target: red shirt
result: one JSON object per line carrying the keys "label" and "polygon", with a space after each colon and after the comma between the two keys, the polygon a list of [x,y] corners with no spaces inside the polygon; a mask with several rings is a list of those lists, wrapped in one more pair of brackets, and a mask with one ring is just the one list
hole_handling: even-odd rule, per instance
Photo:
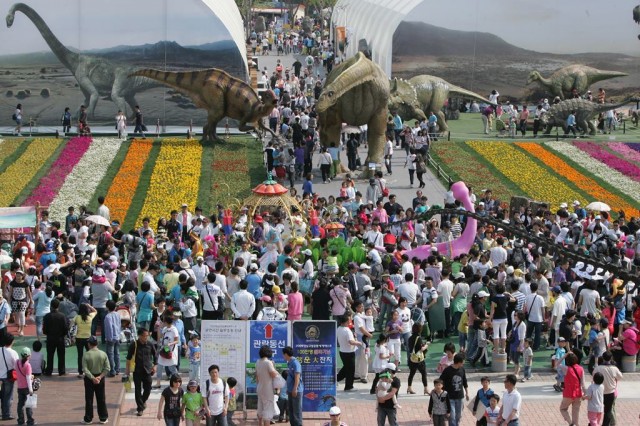
{"label": "red shirt", "polygon": [[583,368],[579,365],[572,366],[568,366],[565,376],[563,395],[563,397],[568,398],[578,398],[582,397],[582,388],[580,378],[584,378],[584,372]]}

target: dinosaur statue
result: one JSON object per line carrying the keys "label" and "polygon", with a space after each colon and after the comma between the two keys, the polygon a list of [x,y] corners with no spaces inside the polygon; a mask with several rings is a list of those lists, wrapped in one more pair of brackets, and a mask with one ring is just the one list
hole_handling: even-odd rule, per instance
{"label": "dinosaur statue", "polygon": [[105,59],[71,51],[61,43],[38,13],[30,7],[22,3],[15,3],[11,7],[6,17],[6,24],[9,29],[13,24],[16,12],[21,12],[31,20],[58,59],[75,77],[85,98],[84,103],[87,107],[89,117],[95,116],[95,109],[100,96],[109,96],[119,110],[126,111],[127,104],[132,113],[137,103],[135,99],[136,93],[159,85],[145,78],[128,79],[127,76],[136,69],[129,66],[117,64]]}
{"label": "dinosaur statue", "polygon": [[627,76],[628,74],[620,72],[614,71],[599,70],[585,65],[574,64],[562,68],[554,72],[549,78],[545,78],[537,71],[532,71],[529,75],[527,83],[537,82],[543,86],[550,92],[552,96],[557,96],[561,99],[570,98],[574,89],[580,94],[586,93],[589,87],[596,82],[613,78]]}
{"label": "dinosaur statue", "polygon": [[175,88],[183,92],[190,97],[196,106],[207,110],[208,117],[203,129],[203,140],[220,141],[216,133],[217,123],[225,116],[239,121],[239,130],[244,132],[256,130],[256,126],[263,130],[271,133],[274,138],[278,137],[262,123],[262,118],[270,114],[277,105],[277,99],[273,91],[269,90],[264,92],[261,99],[253,88],[243,81],[232,76],[220,69],[212,68],[203,70],[174,72],[167,72],[151,69],[143,69],[132,72],[131,77],[145,77]]}
{"label": "dinosaur statue", "polygon": [[545,134],[550,134],[553,127],[560,126],[566,131],[566,120],[571,111],[575,111],[576,125],[577,129],[583,134],[587,132],[592,136],[597,132],[593,120],[599,113],[622,107],[636,98],[630,98],[618,103],[612,103],[600,104],[579,98],[572,98],[560,102],[551,106],[549,110],[541,116],[542,127],[546,126]]}
{"label": "dinosaur statue", "polygon": [[417,97],[417,93],[415,87],[406,80],[402,79],[394,78],[390,80],[390,96],[388,105],[389,111],[397,111],[400,116],[406,120],[413,118],[419,120],[423,120],[427,118]]}
{"label": "dinosaur statue", "polygon": [[[637,5],[633,10],[633,17],[634,21],[638,24],[640,24],[640,5]],[[638,35],[639,40],[640,39],[640,35]]]}
{"label": "dinosaur statue", "polygon": [[327,78],[325,86],[317,102],[316,109],[319,113],[320,135],[321,143],[327,147],[330,141],[339,141],[342,123],[356,126],[368,124],[368,136],[369,148],[367,162],[380,162],[382,158],[384,147],[389,94],[389,81],[383,70],[376,64],[367,58],[362,52],[358,52],[355,56],[343,62],[333,69]]}
{"label": "dinosaur statue", "polygon": [[[490,101],[478,94],[450,83],[438,77],[429,75],[418,75],[406,81],[402,80],[398,80],[398,84],[391,83],[391,98],[394,103],[389,105],[390,110],[397,109],[402,117],[406,119],[412,118],[421,119],[420,114],[430,114],[430,112],[434,112],[438,118],[439,131],[444,132],[448,131],[445,115],[442,111],[442,108],[449,97],[450,93],[454,93],[467,97],[489,103]],[[408,88],[409,85],[414,87],[415,92],[415,96],[419,109],[413,108],[413,114],[402,115],[401,110],[407,110],[407,106],[397,102],[398,99],[402,99],[406,104],[414,105],[412,93]]]}

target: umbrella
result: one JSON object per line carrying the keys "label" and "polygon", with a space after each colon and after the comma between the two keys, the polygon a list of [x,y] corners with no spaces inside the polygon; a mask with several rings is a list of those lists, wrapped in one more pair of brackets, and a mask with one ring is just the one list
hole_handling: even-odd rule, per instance
{"label": "umbrella", "polygon": [[85,220],[92,222],[93,222],[99,225],[110,226],[110,222],[105,218],[99,215],[90,215],[85,218]]}
{"label": "umbrella", "polygon": [[13,258],[5,254],[1,254],[0,257],[0,265],[8,264],[9,263],[13,262]]}
{"label": "umbrella", "polygon": [[325,229],[333,230],[336,229],[344,229],[344,225],[338,222],[334,222],[327,224],[325,227]]}
{"label": "umbrella", "polygon": [[602,212],[603,211],[609,212],[611,210],[610,206],[605,203],[597,201],[591,203],[586,206],[586,209],[596,211]]}

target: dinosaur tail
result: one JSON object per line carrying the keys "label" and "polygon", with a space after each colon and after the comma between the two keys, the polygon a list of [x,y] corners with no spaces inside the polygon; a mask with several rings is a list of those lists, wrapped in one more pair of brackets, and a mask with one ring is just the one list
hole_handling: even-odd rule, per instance
{"label": "dinosaur tail", "polygon": [[207,82],[213,78],[217,77],[217,83],[222,87],[230,85],[233,80],[238,80],[232,77],[224,71],[212,68],[204,70],[171,72],[152,69],[141,69],[136,71],[129,75],[129,77],[136,76],[145,77],[162,83],[168,86],[183,90],[192,93],[200,93]]}
{"label": "dinosaur tail", "polygon": [[634,102],[639,102],[640,98],[636,97],[629,97],[618,103],[598,104],[596,109],[598,112],[602,112],[610,110],[619,108]]}
{"label": "dinosaur tail", "polygon": [[489,100],[482,96],[476,93],[458,86],[451,84],[449,84],[449,89],[450,93],[454,93],[465,96],[470,98],[479,100],[487,103],[491,103]]}
{"label": "dinosaur tail", "polygon": [[591,75],[589,79],[592,84],[596,82],[613,78],[620,77],[628,76],[628,74],[623,72],[612,71],[602,70],[598,70],[592,75]]}

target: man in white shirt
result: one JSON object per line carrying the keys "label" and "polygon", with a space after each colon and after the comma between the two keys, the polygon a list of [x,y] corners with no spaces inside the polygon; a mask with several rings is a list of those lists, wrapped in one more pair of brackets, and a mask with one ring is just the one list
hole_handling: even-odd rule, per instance
{"label": "man in white shirt", "polygon": [[497,267],[498,265],[506,263],[508,254],[506,250],[503,245],[504,244],[504,240],[501,236],[496,239],[497,246],[490,249],[490,260],[491,264]]}
{"label": "man in white shirt", "polygon": [[155,277],[157,276],[159,271],[159,267],[155,264],[150,264],[147,271],[143,274],[143,282],[148,282],[150,286],[150,290],[154,293],[160,293],[160,289],[158,285],[157,285],[155,281]]}
{"label": "man in white shirt", "polygon": [[99,206],[97,210],[97,214],[110,221],[110,211],[108,207],[104,204],[105,200],[104,196],[100,196],[98,199]]}
{"label": "man in white shirt", "polygon": [[13,397],[13,390],[16,383],[11,381],[7,380],[8,371],[16,369],[16,363],[19,359],[17,352],[12,347],[14,340],[13,335],[7,334],[4,339],[3,346],[0,350],[2,352],[3,362],[0,362],[0,379],[2,382],[2,420],[11,420],[11,405]]}
{"label": "man in white shirt", "polygon": [[251,257],[252,255],[249,249],[250,246],[248,241],[243,241],[241,248],[241,250],[237,251],[234,255],[234,263],[237,258],[242,258],[244,262],[244,267],[247,268],[251,263]]}
{"label": "man in white shirt", "polygon": [[[208,370],[210,378],[205,381],[205,385],[201,389],[202,395],[207,401],[209,418],[206,424],[219,425],[226,424],[226,418],[228,406],[228,396],[229,392],[226,383],[219,375],[219,368],[216,364],[209,366]],[[188,383],[191,385],[192,381]]]}
{"label": "man in white shirt", "polygon": [[531,294],[526,297],[524,308],[524,311],[526,315],[527,323],[527,332],[526,334],[527,338],[531,338],[531,334],[534,334],[532,350],[537,351],[540,345],[540,337],[542,326],[544,319],[544,312],[545,306],[544,298],[538,294],[538,286],[537,282],[532,282],[530,286],[531,290]]}
{"label": "man in white shirt", "polygon": [[407,301],[407,305],[409,309],[413,308],[416,303],[418,296],[420,292],[419,286],[413,281],[413,273],[408,273],[403,276],[405,281],[398,286],[397,290],[401,297],[405,298]]}
{"label": "man in white shirt", "polygon": [[451,327],[451,309],[450,311],[451,296],[454,287],[453,282],[449,280],[450,271],[446,270],[443,270],[442,275],[442,279],[439,284],[437,290],[439,296],[442,300],[445,313],[445,325],[444,336],[447,337],[452,332]]}
{"label": "man in white shirt", "polygon": [[280,276],[281,281],[283,276],[286,272],[287,273],[291,275],[291,282],[295,282],[299,284],[299,275],[296,269],[293,268],[294,260],[291,258],[287,258],[284,260],[285,270],[284,268],[281,275]]}
{"label": "man in white shirt", "polygon": [[224,298],[224,294],[220,288],[216,283],[218,276],[214,273],[209,273],[205,282],[200,291],[203,303],[202,312],[202,320],[218,320],[222,319],[222,312],[219,308],[220,297]]}
{"label": "man in white shirt", "polygon": [[204,263],[204,259],[202,256],[198,256],[196,260],[196,264],[191,267],[195,275],[195,286],[200,292],[209,273],[209,267]]}
{"label": "man in white shirt", "polygon": [[550,337],[549,342],[546,348],[555,348],[557,345],[557,339],[559,336],[558,332],[560,323],[564,315],[568,308],[567,300],[563,297],[557,297],[561,293],[561,289],[558,285],[551,290],[556,295],[556,299],[553,305],[551,315],[551,328],[553,331],[553,338]]}
{"label": "man in white shirt", "polygon": [[413,264],[409,259],[408,255],[404,254],[402,256],[403,264],[402,262],[401,273],[402,277],[404,277],[408,274],[412,274],[413,277],[414,269]]}
{"label": "man in white shirt", "polygon": [[231,302],[231,308],[234,314],[234,318],[240,320],[247,320],[251,318],[255,310],[256,305],[254,296],[247,291],[247,281],[243,279],[239,284],[240,290],[233,295]]}
{"label": "man in white shirt", "polygon": [[340,325],[337,330],[337,340],[339,347],[339,352],[343,366],[337,374],[337,383],[345,379],[345,386],[344,391],[347,392],[354,390],[355,360],[356,358],[355,353],[357,348],[363,345],[361,342],[357,341],[348,326],[352,315],[346,314],[339,319]]}
{"label": "man in white shirt", "polygon": [[354,309],[356,313],[353,320],[356,339],[358,342],[362,342],[362,346],[358,347],[356,351],[355,368],[355,372],[354,377],[360,380],[361,383],[367,383],[368,367],[366,352],[369,340],[373,335],[367,330],[364,315],[364,304],[360,301],[356,301],[354,304]]}
{"label": "man in white shirt", "polygon": [[503,394],[502,401],[502,405],[498,420],[499,424],[502,420],[504,424],[511,426],[520,426],[519,421],[519,417],[522,400],[520,393],[516,389],[517,377],[513,374],[508,374],[505,379],[504,386],[506,390]]}

